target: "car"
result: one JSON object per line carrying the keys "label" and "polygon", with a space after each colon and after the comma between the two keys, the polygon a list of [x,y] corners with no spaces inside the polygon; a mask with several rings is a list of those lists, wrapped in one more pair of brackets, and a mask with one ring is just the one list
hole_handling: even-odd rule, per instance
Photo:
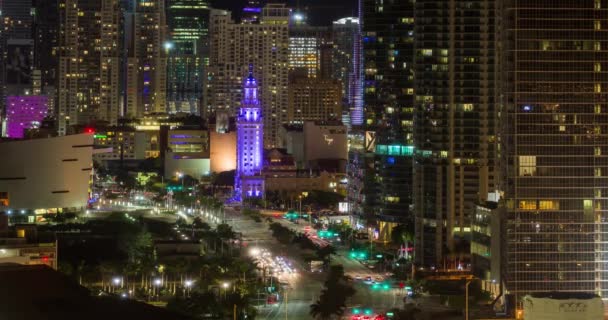
{"label": "car", "polygon": [[384,279],[380,277],[376,277],[375,280],[377,282],[382,282]]}
{"label": "car", "polygon": [[360,275],[356,275],[354,278],[357,280],[360,280],[358,281],[362,280],[362,277]]}
{"label": "car", "polygon": [[367,276],[365,279],[366,282],[372,282],[372,277],[371,276]]}

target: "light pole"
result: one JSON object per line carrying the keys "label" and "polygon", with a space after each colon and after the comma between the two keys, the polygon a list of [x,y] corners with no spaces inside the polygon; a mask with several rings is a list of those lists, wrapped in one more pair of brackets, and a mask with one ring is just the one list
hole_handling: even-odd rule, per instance
{"label": "light pole", "polygon": [[119,284],[122,289],[123,280],[122,282],[122,277],[114,277],[112,280],[112,282],[115,288],[114,289],[115,292],[116,288],[117,286],[118,288]]}
{"label": "light pole", "polygon": [[154,284],[156,288],[156,294],[159,302],[160,298],[160,287],[162,284],[162,280],[160,278],[156,278],[154,281]]}
{"label": "light pole", "polygon": [[222,284],[222,288],[224,288],[224,300],[226,300],[227,296],[227,290],[230,285],[228,282],[223,282]]}
{"label": "light pole", "polygon": [[478,280],[478,278],[472,277],[474,278],[467,279],[465,285],[465,320],[469,320],[469,286],[474,280]]}
{"label": "light pole", "polygon": [[[189,296],[190,290],[194,282],[193,280],[185,280],[184,285],[185,286],[184,291],[184,296],[188,296]],[[187,295],[186,294],[187,291]]]}

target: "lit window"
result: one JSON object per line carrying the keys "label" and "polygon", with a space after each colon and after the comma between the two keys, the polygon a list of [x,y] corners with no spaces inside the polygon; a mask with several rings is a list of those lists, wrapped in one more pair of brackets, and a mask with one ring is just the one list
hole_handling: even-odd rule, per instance
{"label": "lit window", "polygon": [[539,209],[542,210],[559,210],[559,203],[558,201],[548,200],[540,200],[539,203]]}
{"label": "lit window", "polygon": [[535,210],[537,209],[537,205],[535,200],[521,200],[523,201],[519,201],[519,209],[526,210]]}
{"label": "lit window", "polygon": [[536,174],[536,156],[519,156],[519,175],[522,176],[535,176]]}

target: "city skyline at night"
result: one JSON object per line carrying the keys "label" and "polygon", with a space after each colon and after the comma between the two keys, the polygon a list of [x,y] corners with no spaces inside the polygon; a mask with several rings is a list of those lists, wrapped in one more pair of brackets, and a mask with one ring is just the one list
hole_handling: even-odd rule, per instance
{"label": "city skyline at night", "polygon": [[0,279],[10,294],[1,295],[0,318],[12,319],[240,319],[340,320],[503,319],[608,319],[608,0],[0,0]]}

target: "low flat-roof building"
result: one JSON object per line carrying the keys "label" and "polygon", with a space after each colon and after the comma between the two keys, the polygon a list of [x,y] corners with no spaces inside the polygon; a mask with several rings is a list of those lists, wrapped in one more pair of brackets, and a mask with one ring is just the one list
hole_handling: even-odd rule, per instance
{"label": "low flat-roof building", "polygon": [[0,143],[0,155],[2,155],[2,165],[0,165],[0,211],[8,214],[39,215],[46,213],[58,213],[68,211],[79,211],[86,207],[89,196],[89,187],[92,170],[93,134],[78,134],[42,139],[13,141]]}

